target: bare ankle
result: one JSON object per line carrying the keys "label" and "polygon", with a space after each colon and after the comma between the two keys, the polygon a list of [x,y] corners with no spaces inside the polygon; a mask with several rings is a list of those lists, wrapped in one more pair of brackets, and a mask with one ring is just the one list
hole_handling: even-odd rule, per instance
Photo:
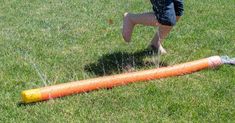
{"label": "bare ankle", "polygon": [[137,23],[134,23],[133,17],[135,14],[127,12],[124,13],[124,18],[128,19],[131,23],[134,27],[136,24]]}
{"label": "bare ankle", "polygon": [[130,12],[125,12],[123,16],[126,17],[129,13]]}
{"label": "bare ankle", "polygon": [[133,14],[127,12],[125,13],[124,13],[123,28],[122,34],[124,39],[126,42],[130,42],[131,41],[131,37],[133,29],[135,25],[132,20],[132,16]]}

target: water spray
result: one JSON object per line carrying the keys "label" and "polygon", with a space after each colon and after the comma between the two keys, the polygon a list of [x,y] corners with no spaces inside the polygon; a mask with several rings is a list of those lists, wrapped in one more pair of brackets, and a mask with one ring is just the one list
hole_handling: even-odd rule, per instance
{"label": "water spray", "polygon": [[175,76],[178,76],[192,73],[201,70],[209,68],[214,68],[220,66],[224,64],[228,64],[235,65],[235,58],[230,58],[227,56],[213,56],[211,57],[202,59],[194,61],[184,63],[172,66],[165,67],[146,70],[121,74],[102,77],[84,80],[77,81],[66,83],[50,86],[34,89],[22,91],[21,95],[22,97],[22,101],[25,103],[29,103],[48,100],[69,95],[81,93],[100,89],[116,87],[117,86],[126,85],[130,83],[147,81],[157,79]]}

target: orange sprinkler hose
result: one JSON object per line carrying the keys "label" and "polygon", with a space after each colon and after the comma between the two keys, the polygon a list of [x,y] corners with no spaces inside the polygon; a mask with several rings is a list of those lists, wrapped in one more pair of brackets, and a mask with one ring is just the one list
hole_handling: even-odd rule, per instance
{"label": "orange sprinkler hose", "polygon": [[109,88],[135,82],[146,81],[156,79],[182,75],[187,74],[201,70],[207,68],[216,67],[222,64],[223,64],[221,57],[217,56],[207,58],[203,59],[185,63],[177,65],[166,67],[147,70],[136,72],[127,73],[116,75],[109,76],[90,79],[61,84],[35,89],[28,90],[24,91],[21,93],[23,102],[26,103],[36,102],[51,99],[68,95],[80,93],[99,89],[104,88]]}

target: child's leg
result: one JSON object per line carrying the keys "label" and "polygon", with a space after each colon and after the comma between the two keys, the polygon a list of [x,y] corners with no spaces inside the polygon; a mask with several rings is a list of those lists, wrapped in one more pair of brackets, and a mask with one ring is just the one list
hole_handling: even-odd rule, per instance
{"label": "child's leg", "polygon": [[167,37],[167,36],[171,30],[172,28],[172,26],[170,26],[160,25],[158,30],[155,34],[151,42],[150,46],[156,50],[161,54],[165,54],[166,52],[164,48],[163,49],[162,44],[163,42],[165,37]]}
{"label": "child's leg", "polygon": [[148,12],[150,13],[136,14],[126,13],[124,14],[123,27],[122,34],[125,41],[128,42],[131,40],[131,36],[133,31],[134,26],[137,24],[142,24],[148,26],[155,26],[159,25],[158,21],[157,21],[155,16],[153,12]]}
{"label": "child's leg", "polygon": [[167,35],[168,35],[172,28],[176,23],[179,19],[181,15],[182,17],[183,11],[183,0],[150,0],[153,6],[153,10],[159,23],[159,28],[158,33],[156,33],[152,40],[151,44],[149,45],[152,47],[160,53],[166,53],[165,49],[162,47],[163,41]]}
{"label": "child's leg", "polygon": [[[166,52],[166,51],[162,46],[164,40],[170,32],[173,27],[174,26],[167,26],[160,24],[159,25],[158,33],[157,31],[153,38],[150,45],[152,47],[154,47],[154,49],[159,50],[157,51],[161,54],[165,54]],[[177,22],[180,18],[180,16],[176,16],[176,17]]]}

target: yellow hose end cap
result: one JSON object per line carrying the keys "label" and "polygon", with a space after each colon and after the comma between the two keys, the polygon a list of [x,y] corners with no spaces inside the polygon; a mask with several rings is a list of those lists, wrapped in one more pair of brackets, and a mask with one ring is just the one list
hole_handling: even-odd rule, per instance
{"label": "yellow hose end cap", "polygon": [[41,96],[40,89],[33,89],[29,90],[26,90],[21,92],[22,100],[24,103],[29,103],[41,101],[42,97]]}

